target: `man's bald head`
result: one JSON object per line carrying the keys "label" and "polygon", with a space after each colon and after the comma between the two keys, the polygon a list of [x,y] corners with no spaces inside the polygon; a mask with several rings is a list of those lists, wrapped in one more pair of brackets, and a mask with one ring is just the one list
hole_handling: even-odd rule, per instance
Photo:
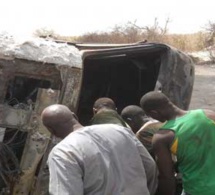
{"label": "man's bald head", "polygon": [[122,110],[121,115],[122,117],[126,119],[127,118],[132,118],[138,116],[144,116],[145,114],[145,113],[142,108],[136,105],[130,105],[126,107]]}
{"label": "man's bald head", "polygon": [[49,106],[43,110],[42,114],[41,115],[42,121],[44,125],[45,126],[46,126],[48,130],[56,136],[62,138],[64,138],[66,134],[67,135],[73,131],[73,125],[74,115],[69,109],[69,108],[63,105],[59,104],[56,104]]}
{"label": "man's bald head", "polygon": [[99,111],[98,110],[105,108],[108,109],[116,110],[116,106],[113,100],[107,97],[103,97],[98,99],[97,99],[94,104],[93,108],[95,113]]}

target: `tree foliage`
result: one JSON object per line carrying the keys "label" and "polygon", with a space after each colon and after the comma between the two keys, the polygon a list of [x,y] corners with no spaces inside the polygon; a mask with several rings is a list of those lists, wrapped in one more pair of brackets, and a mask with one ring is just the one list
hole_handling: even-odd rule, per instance
{"label": "tree foliage", "polygon": [[210,55],[210,59],[212,63],[215,63],[215,22],[209,21],[208,24],[207,24],[205,29],[207,33],[207,35],[205,39],[205,46]]}

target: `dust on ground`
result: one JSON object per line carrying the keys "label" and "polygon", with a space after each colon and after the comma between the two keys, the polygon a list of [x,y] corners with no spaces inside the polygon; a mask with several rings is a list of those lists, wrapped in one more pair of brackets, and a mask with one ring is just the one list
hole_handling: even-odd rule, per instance
{"label": "dust on ground", "polygon": [[215,64],[211,65],[196,65],[195,68],[195,79],[193,91],[190,105],[189,109],[196,109],[201,108],[210,109],[215,111]]}

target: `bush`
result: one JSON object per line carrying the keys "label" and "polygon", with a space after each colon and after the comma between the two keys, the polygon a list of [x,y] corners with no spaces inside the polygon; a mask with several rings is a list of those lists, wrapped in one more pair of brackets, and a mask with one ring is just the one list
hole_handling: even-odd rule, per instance
{"label": "bush", "polygon": [[[146,40],[149,42],[156,42],[165,43],[186,52],[190,52],[199,51],[210,46],[214,44],[215,24],[211,22],[208,24],[208,28],[203,32],[201,32],[190,34],[169,34],[168,31],[169,17],[166,21],[163,27],[159,25],[157,18],[155,18],[153,25],[149,26],[137,26],[136,21],[132,22],[128,22],[124,25],[115,25],[110,32],[96,32],[86,33],[81,36],[73,37],[75,36],[65,37],[57,35],[52,31],[45,29],[37,30],[35,34],[39,35],[41,38],[41,34],[46,36],[49,35],[55,35],[51,38],[67,41],[86,43],[131,43],[140,42]],[[214,53],[212,51],[211,55]],[[214,56],[212,56],[214,61]]]}

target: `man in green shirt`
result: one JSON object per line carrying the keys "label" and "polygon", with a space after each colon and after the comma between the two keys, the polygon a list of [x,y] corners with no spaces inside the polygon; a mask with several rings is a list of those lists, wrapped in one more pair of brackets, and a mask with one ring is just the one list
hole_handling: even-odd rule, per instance
{"label": "man in green shirt", "polygon": [[153,149],[157,159],[157,163],[159,170],[159,188],[158,186],[159,195],[174,195],[175,188],[174,169],[171,153],[176,154],[179,172],[182,173],[182,178],[184,194],[189,195],[215,195],[215,171],[214,167],[215,161],[215,154],[214,156],[215,148],[215,112],[208,110],[200,110],[202,109],[186,111],[179,108],[170,101],[163,93],[154,91],[146,94],[141,98],[140,103],[146,114],[161,122],[166,122],[154,136],[152,141]]}

